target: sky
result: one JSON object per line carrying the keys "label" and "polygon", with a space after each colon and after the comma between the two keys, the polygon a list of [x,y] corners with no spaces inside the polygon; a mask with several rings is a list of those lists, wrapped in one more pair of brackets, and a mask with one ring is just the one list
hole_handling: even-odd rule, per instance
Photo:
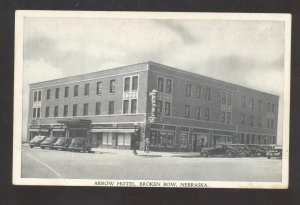
{"label": "sky", "polygon": [[38,18],[26,17],[24,21],[23,72],[23,126],[27,126],[28,108],[29,83],[37,82],[75,75],[143,62],[152,61],[177,68],[255,89],[280,96],[278,134],[278,142],[281,143],[282,131],[282,119],[284,56],[284,22],[277,21],[213,20],[128,19],[78,18]]}

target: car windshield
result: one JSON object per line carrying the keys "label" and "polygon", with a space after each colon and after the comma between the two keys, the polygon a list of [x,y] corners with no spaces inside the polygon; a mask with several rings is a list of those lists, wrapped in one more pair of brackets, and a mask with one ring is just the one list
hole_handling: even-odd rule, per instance
{"label": "car windshield", "polygon": [[84,143],[85,141],[85,139],[83,138],[73,138],[72,143]]}
{"label": "car windshield", "polygon": [[230,146],[238,149],[246,149],[245,146],[241,145],[232,145]]}
{"label": "car windshield", "polygon": [[62,143],[67,141],[69,139],[64,137],[63,138],[59,138],[57,141],[57,143]]}
{"label": "car windshield", "polygon": [[35,140],[40,140],[46,137],[43,136],[36,136],[32,139]]}

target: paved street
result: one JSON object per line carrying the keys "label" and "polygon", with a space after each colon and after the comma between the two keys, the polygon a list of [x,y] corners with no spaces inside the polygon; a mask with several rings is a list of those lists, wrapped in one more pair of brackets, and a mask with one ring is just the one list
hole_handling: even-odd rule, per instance
{"label": "paved street", "polygon": [[276,182],[281,181],[281,160],[277,159],[257,158],[200,158],[198,153],[171,153],[151,152],[149,155],[141,151],[135,157],[131,150],[121,150],[99,149],[93,153],[77,153],[64,151],[44,150],[37,148],[31,149],[27,147],[22,147],[22,178],[57,178],[80,179],[101,179],[156,180],[186,180],[209,181],[237,181]]}

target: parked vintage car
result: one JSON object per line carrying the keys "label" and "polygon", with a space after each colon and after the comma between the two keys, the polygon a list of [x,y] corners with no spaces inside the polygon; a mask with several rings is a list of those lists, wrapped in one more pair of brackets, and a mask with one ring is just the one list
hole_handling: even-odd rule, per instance
{"label": "parked vintage car", "polygon": [[235,149],[239,152],[238,153],[237,152],[238,156],[243,157],[247,157],[251,156],[251,151],[249,147],[247,145],[243,144],[232,144],[228,146]]}
{"label": "parked vintage car", "polygon": [[276,145],[275,147],[267,151],[266,155],[268,159],[273,158],[271,157],[280,158],[281,160],[282,156],[282,146],[280,145]]}
{"label": "parked vintage car", "polygon": [[85,138],[81,138],[75,137],[77,138],[73,138],[70,145],[69,144],[69,149],[67,150],[72,151],[76,151],[91,152],[91,148],[92,148],[87,139]]}
{"label": "parked vintage car", "polygon": [[258,146],[260,146],[267,151],[271,149],[274,149],[276,145],[277,144],[265,144],[261,145]]}
{"label": "parked vintage car", "polygon": [[41,143],[45,140],[46,136],[37,135],[39,136],[35,136],[29,143],[30,147],[31,148],[35,147],[40,146]]}
{"label": "parked vintage car", "polygon": [[257,144],[248,144],[250,145],[246,145],[250,148],[251,152],[251,155],[254,156],[258,157],[262,156],[266,156],[266,151],[267,153],[266,149],[261,146]]}
{"label": "parked vintage car", "polygon": [[235,149],[225,144],[219,144],[214,147],[211,147],[203,148],[200,154],[202,157],[215,156],[219,156],[234,157],[238,155],[238,151]]}
{"label": "parked vintage car", "polygon": [[53,145],[53,149],[56,150],[68,150],[70,143],[71,145],[72,138],[64,137],[60,137]]}
{"label": "parked vintage car", "polygon": [[52,149],[53,145],[57,140],[59,138],[55,137],[47,137],[40,145],[41,149],[43,149],[47,148]]}

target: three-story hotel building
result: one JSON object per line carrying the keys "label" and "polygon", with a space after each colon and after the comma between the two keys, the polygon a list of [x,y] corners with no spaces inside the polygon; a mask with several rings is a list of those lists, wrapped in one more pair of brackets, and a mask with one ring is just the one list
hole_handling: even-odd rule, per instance
{"label": "three-story hotel building", "polygon": [[28,126],[28,141],[37,135],[41,135],[61,137],[83,137],[88,139],[94,147],[103,147],[121,149],[132,149],[137,143],[142,150],[145,138],[150,138],[150,150],[177,151],[196,151],[200,145],[213,146],[219,143],[268,144],[276,144],[277,138],[278,105],[279,97],[275,95],[266,93],[181,70],[153,62],[146,62],[137,64],[80,75],[31,84],[30,89],[29,115]]}

